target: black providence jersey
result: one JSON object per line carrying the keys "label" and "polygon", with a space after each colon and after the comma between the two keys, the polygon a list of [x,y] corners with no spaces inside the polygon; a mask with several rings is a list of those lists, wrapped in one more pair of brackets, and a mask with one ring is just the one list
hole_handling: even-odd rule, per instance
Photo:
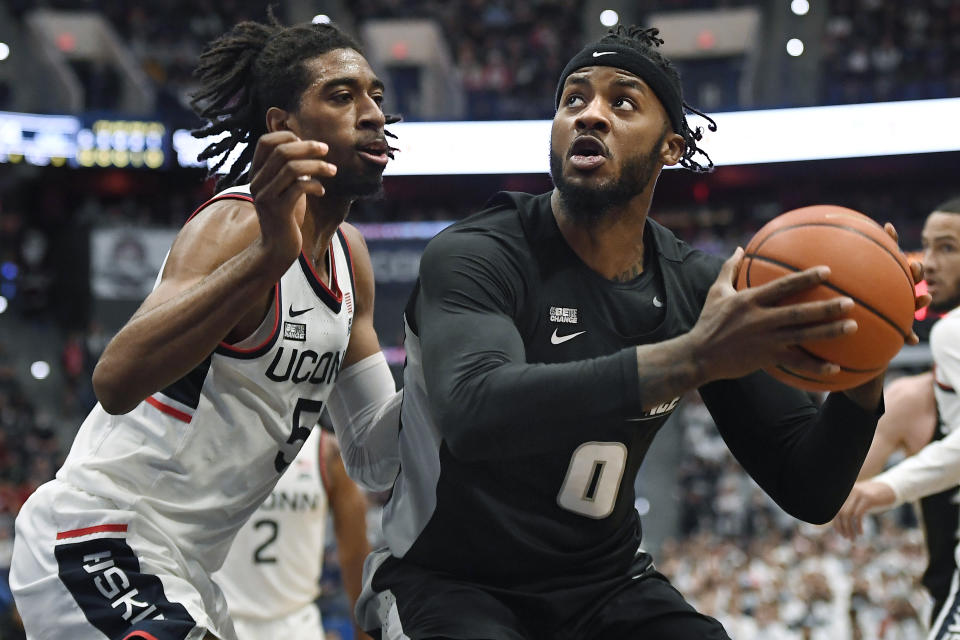
{"label": "black providence jersey", "polygon": [[[368,560],[375,592],[390,588],[377,577],[404,563],[497,589],[526,592],[558,591],[588,582],[628,576],[641,540],[640,520],[634,506],[634,478],[653,437],[679,403],[675,398],[643,412],[634,345],[664,341],[692,329],[722,261],[688,246],[650,219],[644,232],[650,257],[644,275],[629,283],[607,281],[585,265],[564,241],[552,213],[549,195],[505,194],[496,195],[486,210],[451,226],[431,241],[421,261],[420,278],[407,309],[405,385],[400,434],[401,469],[384,512],[384,531],[389,549]],[[812,521],[828,521],[849,491],[871,440],[877,417],[864,411],[840,394],[831,395],[820,412],[807,395],[761,374],[708,384],[700,390],[732,452],[766,491],[792,513]],[[650,324],[651,313],[662,319]]]}

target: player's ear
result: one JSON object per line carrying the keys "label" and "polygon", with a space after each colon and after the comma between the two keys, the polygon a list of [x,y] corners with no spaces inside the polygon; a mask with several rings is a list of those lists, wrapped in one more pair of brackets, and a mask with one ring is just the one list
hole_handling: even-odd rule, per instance
{"label": "player's ear", "polygon": [[278,131],[291,130],[289,123],[291,114],[287,111],[278,107],[271,107],[267,110],[265,119],[267,132],[273,132]]}
{"label": "player's ear", "polygon": [[683,156],[685,149],[685,143],[683,137],[674,132],[671,132],[664,137],[661,149],[661,158],[665,166],[672,166],[678,163]]}

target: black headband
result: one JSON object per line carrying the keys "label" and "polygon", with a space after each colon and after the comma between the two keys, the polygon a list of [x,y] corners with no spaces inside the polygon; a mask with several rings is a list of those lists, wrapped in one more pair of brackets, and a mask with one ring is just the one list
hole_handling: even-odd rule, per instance
{"label": "black headband", "polygon": [[644,81],[659,99],[669,118],[674,132],[683,135],[686,128],[683,109],[683,102],[679,91],[664,70],[657,65],[649,58],[630,46],[614,43],[596,42],[585,47],[569,61],[562,72],[556,89],[555,104],[559,107],[565,81],[569,75],[581,68],[592,66],[603,66],[614,67],[632,73]]}

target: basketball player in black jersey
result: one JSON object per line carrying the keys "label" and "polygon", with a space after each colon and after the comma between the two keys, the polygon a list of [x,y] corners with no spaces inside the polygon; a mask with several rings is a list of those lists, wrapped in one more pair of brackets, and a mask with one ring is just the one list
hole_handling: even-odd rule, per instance
{"label": "basketball player in black jersey", "polygon": [[400,430],[400,467],[383,517],[387,547],[373,553],[365,566],[365,591],[357,608],[361,623],[384,638],[571,639],[576,638],[727,639],[721,624],[693,609],[640,550],[641,524],[634,506],[633,480],[652,440],[685,392],[698,388],[731,450],[749,473],[786,511],[805,521],[829,522],[853,485],[881,412],[882,377],[850,391],[830,394],[820,409],[802,392],[783,385],[758,369],[779,366],[816,373],[837,372],[837,365],[812,358],[795,346],[856,331],[847,298],[779,306],[788,296],[823,282],[828,270],[817,267],[741,293],[732,287],[743,253],[739,248],[727,262],[693,249],[648,217],[654,186],[664,164],[701,170],[700,131],[689,128],[677,72],[658,51],[657,30],[620,29],[579,52],[561,73],[551,137],[551,171],[557,189],[545,194],[500,193],[484,209],[433,238],[422,257],[420,276],[405,313],[407,358]]}

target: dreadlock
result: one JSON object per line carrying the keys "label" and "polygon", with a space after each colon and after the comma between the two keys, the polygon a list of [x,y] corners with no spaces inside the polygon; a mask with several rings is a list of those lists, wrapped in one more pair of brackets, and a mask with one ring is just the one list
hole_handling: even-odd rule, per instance
{"label": "dreadlock", "polygon": [[[649,59],[665,73],[680,99],[682,111],[692,112],[708,121],[709,131],[717,131],[717,125],[713,119],[683,101],[679,72],[670,60],[659,51],[659,47],[664,44],[657,28],[645,28],[634,25],[628,26],[618,25],[616,29],[610,29],[606,35],[600,39],[599,44],[617,44],[630,47]],[[714,165],[708,154],[696,144],[704,137],[702,127],[691,129],[681,111],[679,118],[681,131],[676,131],[684,138],[685,150],[679,164],[689,170],[700,173],[713,171]],[[706,166],[694,158],[698,153],[706,160]]]}
{"label": "dreadlock", "polygon": [[[363,52],[356,41],[331,24],[304,24],[284,28],[269,6],[267,24],[251,21],[240,22],[227,33],[213,41],[201,55],[195,74],[202,85],[191,97],[191,108],[208,123],[192,132],[193,137],[202,138],[227,133],[224,137],[208,145],[199,156],[200,161],[223,156],[209,169],[209,174],[215,173],[224,165],[234,149],[243,142],[246,146],[225,175],[218,180],[218,189],[247,181],[256,141],[266,132],[265,111],[272,106],[294,110],[312,78],[304,62],[332,50],[345,48]],[[388,117],[387,122],[396,121],[396,117]]]}

